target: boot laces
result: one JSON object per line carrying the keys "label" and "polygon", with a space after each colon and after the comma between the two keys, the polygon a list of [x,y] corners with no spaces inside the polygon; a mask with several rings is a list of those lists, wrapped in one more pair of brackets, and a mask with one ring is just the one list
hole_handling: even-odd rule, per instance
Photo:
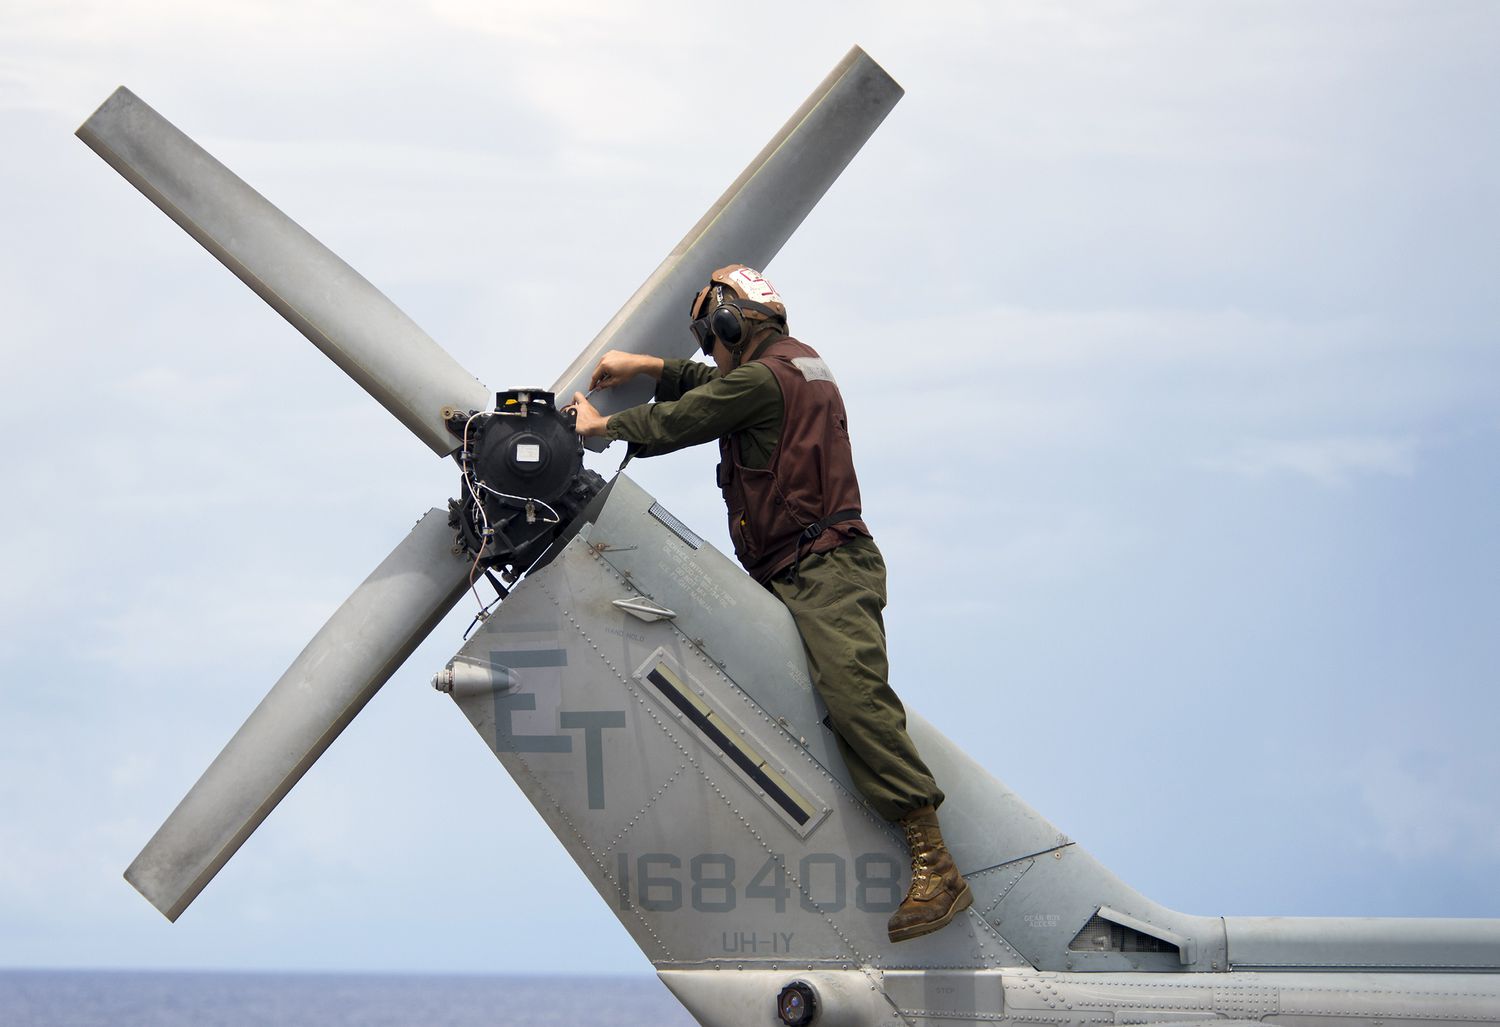
{"label": "boot laces", "polygon": [[926,883],[932,872],[931,862],[932,854],[929,848],[926,833],[919,824],[905,824],[908,845],[911,857],[913,885]]}

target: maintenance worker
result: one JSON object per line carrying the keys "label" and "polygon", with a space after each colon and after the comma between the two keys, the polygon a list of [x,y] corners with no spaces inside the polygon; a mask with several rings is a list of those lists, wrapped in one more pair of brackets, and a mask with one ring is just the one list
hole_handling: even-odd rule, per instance
{"label": "maintenance worker", "polygon": [[892,943],[936,932],[972,903],[972,893],[942,841],[936,810],[944,798],[906,729],[905,709],[890,686],[882,612],[887,597],[883,558],[863,520],[843,401],[828,366],[813,349],[787,335],[785,304],[770,282],[753,269],[734,263],[716,271],[692,301],[690,329],[714,365],[614,351],[605,354],[591,375],[590,390],[615,387],[643,373],[656,380],[655,401],[603,417],[581,392],[573,397],[578,434],[626,440],[640,456],[655,456],[716,439],[720,448],[718,479],[728,510],[730,534],[741,565],[786,604],[800,632],[813,684],[827,707],[838,745],[855,783],[878,813],[902,826],[911,853],[912,877],[908,893],[887,924]]}

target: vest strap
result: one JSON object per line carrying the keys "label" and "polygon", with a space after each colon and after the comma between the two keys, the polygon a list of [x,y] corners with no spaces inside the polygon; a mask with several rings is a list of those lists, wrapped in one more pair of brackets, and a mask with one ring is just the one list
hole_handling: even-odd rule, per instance
{"label": "vest strap", "polygon": [[789,583],[794,583],[798,577],[804,547],[811,545],[830,527],[836,524],[860,518],[862,511],[857,508],[850,508],[833,513],[810,524],[799,534],[795,558],[784,579]]}

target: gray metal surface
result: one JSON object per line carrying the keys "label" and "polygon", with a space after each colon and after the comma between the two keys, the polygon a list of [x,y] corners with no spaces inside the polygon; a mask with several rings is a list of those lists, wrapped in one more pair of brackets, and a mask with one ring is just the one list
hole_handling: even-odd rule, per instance
{"label": "gray metal surface", "polygon": [[1070,1024],[1113,1022],[1142,1024],[1248,1022],[1304,1027],[1338,1024],[1379,1024],[1494,1023],[1500,1012],[1500,977],[1481,975],[1361,974],[1084,974],[1004,973],[1006,1022]]}
{"label": "gray metal surface", "polygon": [[[697,350],[688,328],[688,303],[714,269],[737,261],[763,270],[903,95],[901,87],[859,47],[854,47],[552,386],[555,393],[570,400],[575,391],[586,391],[590,374],[603,353],[612,349],[670,357],[689,357]],[[591,402],[606,415],[650,399],[650,382],[639,379],[627,385],[594,393]],[[596,450],[607,440],[588,440]]]}
{"label": "gray metal surface", "polygon": [[1500,976],[1476,974],[1273,974],[1251,973],[1192,974],[1052,973],[1024,969],[887,971],[858,968],[807,971],[794,965],[770,969],[721,965],[659,971],[659,977],[705,1027],[760,1027],[776,1023],[773,999],[789,982],[802,981],[814,988],[820,1011],[815,1027],[891,1024],[943,1027],[1046,1024],[1055,1027],[1095,1027],[1102,1024],[1168,1024],[1178,1027],[1247,1027],[1254,1024],[1293,1027],[1464,1024],[1500,1023]]}
{"label": "gray metal surface", "polygon": [[[852,789],[810,689],[794,628],[783,606],[713,547],[678,529],[653,498],[622,474],[613,483],[607,501],[553,563],[527,578],[455,658],[506,673],[514,688],[453,697],[677,996],[706,1026],[743,1027],[772,1023],[774,997],[791,980],[809,981],[820,995],[820,1024],[1185,1023],[1366,1024],[1382,1018],[1415,1023],[1500,1023],[1500,974],[1474,974],[1494,967],[1500,921],[1262,920],[1193,916],[1167,909],[1123,883],[916,714],[910,714],[912,734],[949,796],[942,809],[945,836],[976,894],[974,907],[935,935],[894,946],[885,938],[887,880],[905,886],[905,847]],[[722,738],[747,748],[825,812],[809,830],[795,825],[723,757]],[[691,693],[692,708],[728,729],[717,743],[651,689],[648,671],[664,664]],[[672,607],[677,617],[645,623],[619,607],[631,596]],[[1079,951],[1068,944],[1097,921],[1118,947]],[[1250,957],[1265,968],[1303,972],[1243,972]]]}
{"label": "gray metal surface", "polygon": [[[695,550],[650,512],[651,497],[621,476],[602,512],[551,564],[527,577],[459,652],[458,659],[520,669],[517,688],[483,697],[453,697],[647,955],[662,968],[722,959],[755,966],[793,960],[821,966],[1016,966],[1022,960],[979,916],[967,915],[941,933],[893,949],[886,935],[886,920],[897,902],[907,859],[901,837],[846,784],[842,763],[812,712],[802,648],[783,606],[708,545]],[[708,732],[674,711],[649,682],[650,669],[665,662],[738,751],[749,753],[814,810],[806,825],[796,823]],[[698,595],[696,623],[714,638],[753,638],[762,658],[721,666],[672,619],[645,623],[614,605],[614,600],[643,594],[657,602],[667,578]],[[629,575],[609,563],[638,556]]]}
{"label": "gray metal surface", "polygon": [[[902,682],[922,680],[920,667],[901,670],[892,682],[907,702],[910,733],[948,796],[942,810],[945,838],[975,892],[975,912],[1031,963],[1049,968],[1222,970],[1226,965],[1221,919],[1193,916],[1166,909],[1120,880],[912,709],[922,695]],[[759,708],[771,711],[823,772],[839,783],[855,805],[863,808],[824,717],[827,713],[808,681],[801,646],[786,608],[724,555],[708,544],[688,545],[652,511],[660,506],[626,475],[620,475],[587,538],[600,549],[600,559],[652,600],[678,612],[672,624],[725,675]],[[1187,964],[1178,955],[1144,952],[1070,952],[1067,945],[1103,904],[1194,941]]]}
{"label": "gray metal surface", "polygon": [[1246,970],[1298,970],[1483,971],[1500,972],[1500,921],[1439,918],[1357,918],[1225,917],[1224,922],[1231,968]]}
{"label": "gray metal surface", "polygon": [[430,510],[401,543],[343,603],[264,698],[127,870],[125,877],[168,918],[174,921],[450,608],[467,585],[468,560],[452,553],[453,535],[444,510]]}
{"label": "gray metal surface", "polygon": [[[1220,972],[1227,968],[1222,918],[1191,915],[1162,906],[1118,878],[1080,845],[1068,844],[1028,860],[974,875],[971,882],[982,917],[1024,955],[1029,962],[1040,969],[1089,971]],[[1145,934],[1174,944],[1181,940],[1181,950],[1153,951],[1076,951],[1068,946],[1102,907],[1115,913],[1115,919],[1139,925]],[[1003,829],[1004,820],[997,817],[992,823]]]}
{"label": "gray metal surface", "polygon": [[772,1027],[781,1023],[774,1011],[774,997],[790,982],[801,981],[815,987],[819,1000],[819,1011],[814,1027],[908,1027],[913,1022],[903,1017],[881,989],[881,974],[867,970],[813,971],[790,967],[780,970],[740,969],[732,966],[724,969],[666,970],[657,974],[666,986],[704,1027]]}
{"label": "gray metal surface", "polygon": [[459,447],[439,413],[447,404],[464,410],[490,408],[493,395],[368,281],[129,90],[121,87],[76,131],[79,137],[284,317],[440,456]]}
{"label": "gray metal surface", "polygon": [[[880,895],[885,872],[905,873],[903,842],[853,788],[807,674],[800,640],[784,606],[706,542],[693,546],[660,515],[660,504],[626,476],[619,475],[603,508],[554,563],[525,580],[460,652],[460,659],[497,668],[536,663],[539,650],[554,654],[548,670],[522,670],[521,694],[454,697],[545,818],[551,818],[580,865],[614,908],[631,892],[630,870],[643,853],[671,855],[681,888],[695,859],[720,860],[752,880],[772,852],[785,859],[795,898],[782,909],[746,893],[720,915],[698,916],[692,908],[649,909],[637,902],[622,919],[659,968],[721,957],[756,966],[793,958],[822,965],[841,959],[881,969],[1031,965],[1052,969],[1224,970],[1223,921],[1177,913],[1150,901],[1110,873],[923,719],[908,711],[913,738],[949,796],[942,809],[945,838],[975,891],[975,907],[953,928],[897,947],[888,943],[881,901],[858,901]],[[828,813],[794,825],[653,689],[639,672],[659,655],[713,715]],[[1168,952],[1069,952],[1068,943],[1101,908],[1182,945]],[[563,718],[577,711],[618,715],[618,726],[599,733],[595,755],[607,773],[607,787],[589,797],[589,752]],[[634,595],[680,612],[673,618],[646,624],[619,607]],[[803,882],[796,869],[805,864],[817,879]],[[782,934],[794,939],[786,952],[775,942]]]}

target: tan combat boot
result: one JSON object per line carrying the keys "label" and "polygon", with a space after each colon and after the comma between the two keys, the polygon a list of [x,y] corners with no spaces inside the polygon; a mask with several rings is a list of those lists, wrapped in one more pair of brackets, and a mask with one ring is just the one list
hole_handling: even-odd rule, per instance
{"label": "tan combat boot", "polygon": [[908,813],[900,822],[905,832],[912,862],[912,876],[909,893],[888,922],[888,932],[891,942],[902,942],[934,932],[945,926],[958,914],[972,905],[973,899],[970,887],[959,872],[943,841],[936,812],[930,805]]}

